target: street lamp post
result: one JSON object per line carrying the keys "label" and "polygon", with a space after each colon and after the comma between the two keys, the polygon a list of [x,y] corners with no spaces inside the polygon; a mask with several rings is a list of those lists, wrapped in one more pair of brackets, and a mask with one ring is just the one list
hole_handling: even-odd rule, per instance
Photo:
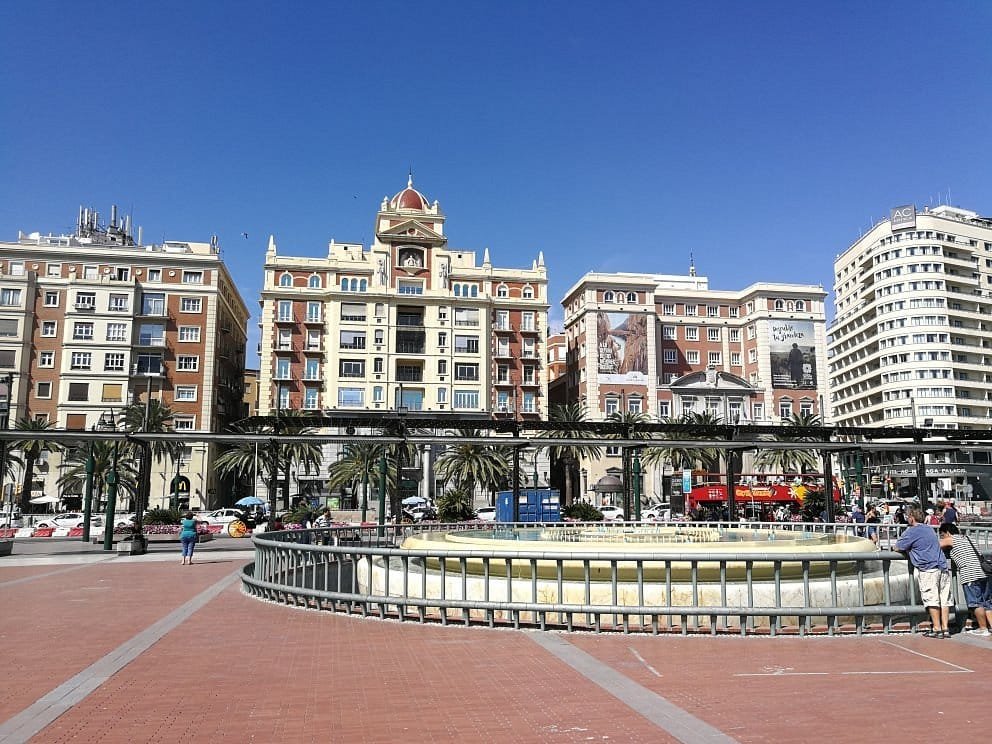
{"label": "street lamp post", "polygon": [[[2,417],[2,429],[7,430],[9,425],[12,396],[13,374],[9,372],[2,380],[5,387],[5,398],[0,409],[0,417]],[[6,473],[9,443],[5,440],[0,443],[0,498],[4,493],[4,482]],[[12,526],[14,509],[14,487],[12,483],[9,498],[9,519],[8,524]],[[30,498],[30,492],[27,497]]]}
{"label": "street lamp post", "polygon": [[85,544],[89,542],[91,535],[91,524],[93,485],[93,480],[95,468],[94,453],[95,442],[91,439],[88,445],[88,453],[85,468],[86,478],[84,496],[84,516],[82,540]]}
{"label": "street lamp post", "polygon": [[[119,440],[114,437],[111,468],[106,478],[108,492],[104,528],[104,551],[112,550],[114,525],[116,510],[116,500],[118,485],[118,470]],[[109,412],[109,420],[106,413],[101,418],[107,426],[116,432],[117,424],[113,407]]]}

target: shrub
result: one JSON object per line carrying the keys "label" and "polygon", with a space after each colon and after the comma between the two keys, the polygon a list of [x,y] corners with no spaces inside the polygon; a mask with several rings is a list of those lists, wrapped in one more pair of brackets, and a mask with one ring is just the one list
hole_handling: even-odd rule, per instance
{"label": "shrub", "polygon": [[603,515],[599,510],[592,505],[584,502],[575,502],[561,510],[563,517],[580,521],[603,521]]}
{"label": "shrub", "polygon": [[145,512],[142,521],[143,525],[176,525],[180,524],[181,516],[177,509],[153,508]]}
{"label": "shrub", "polygon": [[471,494],[463,489],[453,488],[439,498],[437,503],[438,519],[443,522],[455,522],[471,520],[476,516],[472,504]]}

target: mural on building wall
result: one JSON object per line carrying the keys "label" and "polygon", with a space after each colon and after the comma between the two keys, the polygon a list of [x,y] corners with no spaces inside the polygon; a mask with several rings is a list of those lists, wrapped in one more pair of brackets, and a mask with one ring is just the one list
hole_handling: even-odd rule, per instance
{"label": "mural on building wall", "polygon": [[647,315],[641,314],[613,313],[597,312],[598,371],[599,383],[647,383]]}
{"label": "mural on building wall", "polygon": [[812,322],[804,321],[798,322],[777,320],[770,323],[770,335],[769,344],[773,388],[816,389],[816,355],[814,343],[814,327]]}

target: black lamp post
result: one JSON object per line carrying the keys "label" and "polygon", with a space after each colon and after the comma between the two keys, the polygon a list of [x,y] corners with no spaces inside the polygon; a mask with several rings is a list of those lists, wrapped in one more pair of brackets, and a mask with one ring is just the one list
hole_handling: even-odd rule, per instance
{"label": "black lamp post", "polygon": [[[13,374],[9,372],[2,380],[6,390],[5,398],[0,399],[0,417],[3,430],[8,430],[9,424],[12,396]],[[9,445],[5,439],[0,444],[0,496],[3,496],[3,482],[5,478],[7,466],[7,456]],[[10,518],[9,524],[13,525],[14,499],[14,487],[11,483],[9,512]]]}
{"label": "black lamp post", "polygon": [[[104,529],[104,551],[112,550],[113,540],[113,533],[116,511],[116,501],[118,485],[118,470],[119,440],[115,437],[114,439],[111,468],[106,477],[107,486],[108,490]],[[117,424],[115,413],[113,407],[108,412],[102,415],[100,420],[104,429],[111,429],[116,432]]]}
{"label": "black lamp post", "polygon": [[[93,485],[93,478],[95,469],[94,450],[95,440],[91,439],[88,445],[88,453],[85,468],[86,477],[85,486],[83,508],[84,506],[84,516],[82,540],[85,544],[89,542],[91,535],[91,524]],[[96,426],[92,426],[90,431],[95,430]]]}

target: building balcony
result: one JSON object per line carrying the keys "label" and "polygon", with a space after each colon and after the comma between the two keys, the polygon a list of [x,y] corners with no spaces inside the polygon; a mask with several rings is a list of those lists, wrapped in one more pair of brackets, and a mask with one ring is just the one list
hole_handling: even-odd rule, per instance
{"label": "building balcony", "polygon": [[423,316],[420,315],[399,314],[397,317],[397,326],[410,327],[424,327]]}
{"label": "building balcony", "polygon": [[162,377],[165,372],[163,365],[154,366],[142,364],[132,364],[131,367],[130,375],[134,377]]}
{"label": "building balcony", "polygon": [[512,387],[516,385],[511,379],[507,378],[503,378],[495,380],[494,384],[499,387]]}
{"label": "building balcony", "polygon": [[537,379],[529,380],[526,379],[521,382],[521,386],[526,387],[539,387],[541,383]]}
{"label": "building balcony", "polygon": [[504,403],[497,403],[494,407],[493,412],[497,414],[513,414],[515,411],[515,404],[512,402],[506,402]]}
{"label": "building balcony", "polygon": [[346,350],[364,350],[366,347],[365,341],[363,340],[359,342],[345,343],[339,343],[339,349]]}
{"label": "building balcony", "polygon": [[494,358],[503,359],[516,359],[515,355],[512,353],[510,349],[501,349],[497,348],[494,352]]}
{"label": "building balcony", "polygon": [[275,319],[276,324],[295,324],[296,320],[292,317],[280,316]]}
{"label": "building balcony", "polygon": [[[143,318],[165,318],[169,316],[165,308],[143,308],[136,313],[136,317]],[[110,308],[114,311],[120,311],[116,308]]]}
{"label": "building balcony", "polygon": [[423,382],[423,370],[403,369],[401,368],[396,370],[396,380],[399,382]]}
{"label": "building balcony", "polygon": [[73,309],[79,312],[94,312],[96,308],[95,307],[95,303],[89,302],[77,302],[73,305]]}
{"label": "building balcony", "polygon": [[293,351],[291,344],[279,344],[278,346],[274,347],[273,351],[277,353],[292,353]]}
{"label": "building balcony", "polygon": [[405,354],[424,354],[426,346],[425,343],[404,342],[398,342],[395,349],[396,353]]}
{"label": "building balcony", "polygon": [[304,324],[309,325],[323,325],[324,321],[321,317],[308,316],[304,320]]}
{"label": "building balcony", "polygon": [[273,376],[273,380],[282,381],[291,381],[294,379],[292,373],[288,371],[282,372],[276,371]]}
{"label": "building balcony", "polygon": [[539,331],[537,322],[528,325],[522,324],[519,330],[522,333],[538,333]]}
{"label": "building balcony", "polygon": [[140,337],[134,342],[133,346],[143,348],[164,348],[166,345],[166,340],[164,336],[160,337]]}
{"label": "building balcony", "polygon": [[303,350],[306,353],[317,353],[322,352],[322,347],[318,344],[315,345],[311,344],[307,344]]}
{"label": "building balcony", "polygon": [[506,322],[508,323],[500,323],[494,324],[494,331],[500,333],[511,333],[515,331],[514,327],[512,323]]}

